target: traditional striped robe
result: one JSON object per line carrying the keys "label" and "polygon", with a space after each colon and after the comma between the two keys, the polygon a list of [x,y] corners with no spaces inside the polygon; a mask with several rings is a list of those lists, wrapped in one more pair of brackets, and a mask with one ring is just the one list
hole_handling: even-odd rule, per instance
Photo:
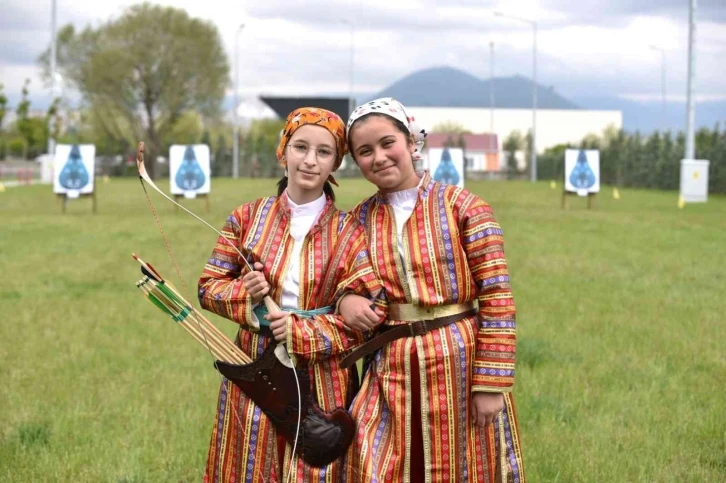
{"label": "traditional striped robe", "polygon": [[[501,478],[503,466],[506,480],[524,483],[520,444],[511,390],[514,382],[515,310],[503,248],[502,230],[495,220],[489,205],[468,190],[432,181],[429,173],[424,173],[413,212],[403,228],[404,257],[399,256],[394,209],[380,192],[362,202],[352,211],[366,229],[373,265],[386,290],[389,304],[407,303],[423,306],[443,305],[478,300],[479,314],[420,336],[397,339],[377,353],[352,406],[352,413],[358,425],[358,435],[347,455],[346,482],[407,482],[422,477],[427,482],[496,482]],[[473,391],[504,392],[505,406],[501,421],[505,431],[499,432],[499,422],[482,431],[471,422],[471,400]],[[413,475],[408,448],[417,442],[416,438],[422,440],[424,475]],[[390,324],[403,324],[407,321],[389,321]],[[502,442],[507,446],[500,455]]]}
{"label": "traditional striped robe", "polygon": [[[216,418],[212,434],[205,477],[207,482],[284,482],[292,460],[296,482],[340,482],[340,461],[321,469],[309,467],[292,453],[292,448],[286,444],[284,454],[279,454],[276,432],[268,418],[233,384],[224,380],[220,389]],[[385,296],[370,263],[363,229],[355,219],[335,208],[329,198],[325,207],[303,242],[300,263],[299,308],[305,310],[335,305],[344,293],[355,293],[375,300],[383,309]],[[346,330],[339,315],[331,314],[304,319],[294,315],[287,341],[288,346],[297,357],[298,364],[308,364],[312,393],[323,411],[346,406],[352,397],[351,387],[356,387],[355,372],[339,368],[340,354],[362,342],[363,334]],[[279,304],[293,240],[289,233],[290,215],[286,194],[279,197],[264,198],[242,205],[229,216],[222,230],[251,261],[264,263],[263,271],[272,288],[270,295]],[[233,249],[220,237],[199,281],[199,301],[204,308],[245,326],[251,317],[252,305],[241,280],[242,263]],[[238,335],[238,345],[254,359],[262,354],[270,339],[241,328]]]}

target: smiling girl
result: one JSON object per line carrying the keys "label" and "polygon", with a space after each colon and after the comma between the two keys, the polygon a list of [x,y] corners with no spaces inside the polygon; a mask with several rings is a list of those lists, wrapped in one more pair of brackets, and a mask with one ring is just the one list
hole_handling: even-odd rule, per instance
{"label": "smiling girl", "polygon": [[[344,367],[367,354],[373,358],[351,410],[358,425],[358,435],[347,455],[347,482],[525,482],[512,390],[514,381],[515,311],[504,252],[502,232],[489,205],[468,190],[435,182],[428,173],[417,173],[414,167],[425,137],[401,104],[389,97],[363,104],[352,113],[347,128],[349,149],[364,176],[378,188],[378,192],[351,210],[366,229],[372,262],[385,287],[389,304],[388,319],[375,336],[343,360]],[[373,317],[364,300],[351,297],[340,303],[345,323],[365,322]]]}
{"label": "smiling girl", "polygon": [[[300,108],[289,114],[277,151],[277,158],[286,169],[276,197],[266,197],[244,204],[233,211],[222,230],[254,264],[255,271],[243,273],[237,253],[223,239],[219,239],[199,281],[199,298],[201,306],[239,324],[237,344],[253,359],[261,356],[267,346],[276,340],[285,343],[300,365],[307,366],[313,398],[324,411],[348,407],[357,383],[357,373],[339,366],[340,354],[363,341],[362,333],[346,327],[334,309],[340,298],[348,294],[356,294],[385,308],[383,291],[370,263],[363,229],[358,222],[335,208],[331,182],[346,150],[344,124],[338,115],[324,109]],[[204,481],[282,482],[292,467],[293,481],[338,482],[342,477],[340,462],[321,468],[311,467],[292,453],[292,449],[276,432],[271,422],[252,401],[231,382],[224,380],[221,386]],[[268,294],[281,308],[280,312],[265,314],[260,301]]]}

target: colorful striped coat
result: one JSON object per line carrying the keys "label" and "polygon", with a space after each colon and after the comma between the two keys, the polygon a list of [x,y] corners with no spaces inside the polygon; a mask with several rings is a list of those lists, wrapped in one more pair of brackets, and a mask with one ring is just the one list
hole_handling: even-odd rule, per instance
{"label": "colorful striped coat", "polygon": [[[514,382],[515,337],[515,310],[503,248],[502,230],[495,220],[489,205],[468,190],[432,181],[429,173],[424,173],[413,212],[403,228],[404,257],[399,257],[394,210],[380,193],[361,202],[352,212],[366,229],[374,267],[386,290],[389,304],[408,303],[423,306],[443,305],[478,300],[479,314],[420,336],[398,339],[377,352],[351,408],[358,425],[358,435],[347,455],[346,482],[394,482],[411,481],[411,463],[407,449],[411,446],[411,433],[421,434],[426,482],[496,482],[506,472],[505,481],[524,482],[520,444],[511,390]],[[499,422],[483,431],[473,424],[470,412],[472,393],[476,391],[505,393],[505,409]],[[420,412],[412,409],[412,395],[420,393]],[[407,321],[389,321],[390,324],[403,324]],[[506,445],[506,451],[500,455],[502,444]]]}
{"label": "colorful striped coat", "polygon": [[[339,461],[321,469],[309,467],[300,459],[292,456],[292,447],[285,445],[284,454],[280,454],[275,430],[268,419],[236,386],[224,380],[220,389],[216,418],[212,434],[205,476],[207,482],[285,482],[291,462],[296,466],[294,482],[340,482]],[[304,240],[301,254],[299,308],[305,310],[335,305],[344,293],[351,292],[373,299],[384,309],[385,296],[370,263],[363,229],[356,220],[335,208],[329,198],[324,209]],[[339,315],[331,314],[305,319],[294,315],[287,343],[297,357],[298,364],[308,364],[312,393],[323,410],[346,407],[352,398],[351,387],[358,385],[354,372],[339,368],[339,354],[361,343],[363,334],[346,330]],[[264,264],[263,271],[272,288],[270,295],[279,304],[293,240],[289,233],[290,214],[285,193],[279,197],[264,198],[242,205],[229,216],[221,232],[238,243],[238,247],[253,260]],[[252,306],[241,279],[241,263],[236,253],[223,239],[218,241],[199,281],[199,301],[204,308],[245,326],[250,319]],[[238,337],[238,345],[254,359],[262,354],[270,339],[241,328]]]}

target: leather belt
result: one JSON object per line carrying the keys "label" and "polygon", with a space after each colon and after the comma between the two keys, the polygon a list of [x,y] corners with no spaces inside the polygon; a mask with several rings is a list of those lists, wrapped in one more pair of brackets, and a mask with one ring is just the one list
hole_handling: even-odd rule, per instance
{"label": "leather belt", "polygon": [[370,340],[355,349],[341,360],[340,368],[348,368],[359,359],[382,348],[389,343],[401,338],[419,336],[474,315],[479,311],[474,301],[465,303],[440,306],[420,307],[409,304],[393,304],[389,306],[389,320],[401,320],[412,321],[408,324],[384,325],[379,328],[379,333]]}

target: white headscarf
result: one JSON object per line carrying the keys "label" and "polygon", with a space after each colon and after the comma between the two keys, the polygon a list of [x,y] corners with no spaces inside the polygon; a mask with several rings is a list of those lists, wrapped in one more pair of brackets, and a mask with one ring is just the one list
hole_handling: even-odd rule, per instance
{"label": "white headscarf", "polygon": [[401,122],[413,136],[416,149],[412,156],[415,161],[422,160],[421,152],[423,148],[427,132],[417,125],[413,116],[408,115],[403,105],[396,100],[390,97],[384,97],[368,102],[357,107],[351,114],[347,123],[346,130],[346,137],[349,136],[351,127],[355,121],[368,114],[375,113],[387,115]]}

